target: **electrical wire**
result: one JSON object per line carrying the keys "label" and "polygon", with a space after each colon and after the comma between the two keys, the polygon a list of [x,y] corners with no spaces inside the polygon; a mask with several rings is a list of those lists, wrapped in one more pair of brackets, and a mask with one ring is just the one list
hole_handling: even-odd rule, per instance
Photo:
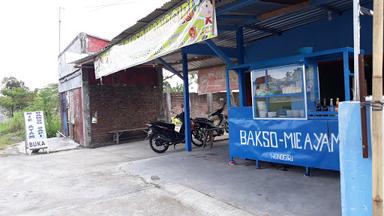
{"label": "electrical wire", "polygon": [[124,5],[134,4],[140,2],[140,0],[132,0],[128,1],[123,1],[114,3],[98,5],[94,6],[92,6],[84,7],[90,9],[90,11],[94,11],[104,9],[108,7],[112,7]]}
{"label": "electrical wire", "polygon": [[78,10],[82,12],[92,12],[104,9],[110,7],[114,7],[124,5],[135,4],[141,2],[141,0],[128,0],[126,1],[120,1],[112,3],[106,4],[94,5],[90,6],[74,7],[69,7],[62,5],[60,5],[61,8],[67,10],[73,11]]}

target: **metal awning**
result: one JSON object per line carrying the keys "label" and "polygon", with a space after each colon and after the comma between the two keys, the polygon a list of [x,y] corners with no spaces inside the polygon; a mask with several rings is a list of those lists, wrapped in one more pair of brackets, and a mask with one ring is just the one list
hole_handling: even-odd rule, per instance
{"label": "metal awning", "polygon": [[[246,46],[258,40],[275,35],[281,35],[285,32],[296,28],[322,20],[330,18],[330,16],[338,16],[353,8],[353,0],[216,0],[218,27],[219,33],[218,37],[212,40],[217,46],[229,48],[236,48],[236,31],[239,27],[243,27],[244,41],[244,45]],[[130,37],[149,24],[150,22],[166,13],[173,8],[179,5],[184,0],[171,0],[145,17],[139,20],[136,24],[120,33],[119,35],[112,39],[110,46],[106,49],[116,44],[122,40]],[[195,71],[199,69],[225,64],[222,60],[217,57],[210,55],[195,55],[188,55],[189,62],[188,66],[190,71]],[[182,72],[181,49],[162,58],[178,72]],[[361,0],[362,5],[372,2],[372,0]],[[147,63],[154,64],[161,64],[159,61],[155,60]],[[81,60],[76,63],[81,63]]]}
{"label": "metal awning", "polygon": [[[167,55],[147,63],[162,64],[165,68],[169,69],[183,79],[184,83],[184,102],[185,148],[187,152],[192,150],[191,139],[189,89],[188,72],[208,67],[225,64],[231,67],[236,59],[241,63],[244,59],[243,52],[243,47],[248,45],[253,42],[270,36],[281,35],[290,30],[296,28],[325,19],[342,14],[353,7],[353,0],[216,0],[216,10],[218,29],[218,37],[211,40],[207,40],[202,43],[187,46]],[[124,31],[112,40],[111,46],[123,40],[127,39],[144,28],[157,18],[180,4],[184,0],[171,0],[161,8],[157,9],[146,17],[138,21],[138,23]],[[226,76],[227,102],[227,108],[231,107],[230,69],[228,66],[225,71]],[[243,85],[239,85],[239,105],[243,106],[246,99],[244,92]],[[238,75],[239,82],[245,81],[243,71],[239,70]],[[372,0],[362,0],[361,4],[369,3]]]}

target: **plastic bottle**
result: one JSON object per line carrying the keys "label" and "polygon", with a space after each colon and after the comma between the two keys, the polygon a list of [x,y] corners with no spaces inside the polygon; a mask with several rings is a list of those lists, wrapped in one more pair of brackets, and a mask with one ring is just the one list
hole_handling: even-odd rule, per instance
{"label": "plastic bottle", "polygon": [[335,111],[335,109],[333,103],[333,98],[330,99],[329,111],[333,111],[331,112]]}
{"label": "plastic bottle", "polygon": [[338,112],[339,102],[339,98],[336,98],[336,104],[335,111]]}
{"label": "plastic bottle", "polygon": [[323,109],[322,108],[321,103],[319,98],[316,103],[316,111],[319,112]]}
{"label": "plastic bottle", "polygon": [[327,102],[326,103],[326,98],[324,98],[323,101],[322,111],[328,111]]}

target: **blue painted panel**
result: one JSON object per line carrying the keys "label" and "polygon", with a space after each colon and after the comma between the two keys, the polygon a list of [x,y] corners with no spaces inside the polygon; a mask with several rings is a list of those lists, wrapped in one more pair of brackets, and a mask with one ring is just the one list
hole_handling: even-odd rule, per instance
{"label": "blue painted panel", "polygon": [[[189,54],[200,55],[206,56],[204,55],[212,56],[216,56],[215,52],[213,52],[211,48],[210,48],[205,44],[194,44],[183,48],[183,52],[184,51]],[[219,49],[229,57],[233,58],[237,58],[237,49],[224,47],[220,47],[218,46]]]}
{"label": "blue painted panel", "polygon": [[[245,63],[251,63],[258,61],[284,56],[299,54],[299,48],[304,47],[314,47],[314,50],[321,50],[332,49],[336,47],[353,47],[353,21],[352,10],[345,12],[341,16],[333,15],[331,21],[324,19],[321,21],[298,28],[293,29],[283,33],[281,36],[272,36],[264,39],[258,40],[245,48]],[[366,54],[370,54],[372,50],[372,17],[366,16],[361,16],[361,48],[366,51]],[[371,4],[365,4],[364,7],[372,8]]]}
{"label": "blue painted panel", "polygon": [[230,158],[234,158],[251,159],[278,163],[325,169],[334,170],[339,170],[339,147],[338,124],[338,120],[256,120],[252,119],[252,107],[232,107],[229,113],[230,137]]}
{"label": "blue painted panel", "polygon": [[63,113],[63,123],[62,121],[63,132],[65,136],[69,136],[68,122],[67,113],[65,110]]}
{"label": "blue painted panel", "polygon": [[[342,215],[353,216],[367,216],[372,215],[372,165],[371,150],[369,147],[369,158],[363,158],[362,147],[361,122],[360,102],[341,102],[339,108],[340,148],[340,179],[341,193]],[[370,131],[370,123],[368,122],[368,131]],[[370,115],[368,113],[368,120]]]}

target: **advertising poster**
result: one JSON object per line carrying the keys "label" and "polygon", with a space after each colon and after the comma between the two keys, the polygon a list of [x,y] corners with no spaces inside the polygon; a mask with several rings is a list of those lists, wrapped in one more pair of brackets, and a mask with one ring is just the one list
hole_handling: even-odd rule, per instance
{"label": "advertising poster", "polygon": [[217,28],[215,6],[214,0],[187,0],[182,4],[151,23],[141,31],[113,46],[98,56],[95,61],[95,70],[96,78],[100,78],[127,68],[142,64],[170,53],[183,47],[213,38],[217,36]]}

